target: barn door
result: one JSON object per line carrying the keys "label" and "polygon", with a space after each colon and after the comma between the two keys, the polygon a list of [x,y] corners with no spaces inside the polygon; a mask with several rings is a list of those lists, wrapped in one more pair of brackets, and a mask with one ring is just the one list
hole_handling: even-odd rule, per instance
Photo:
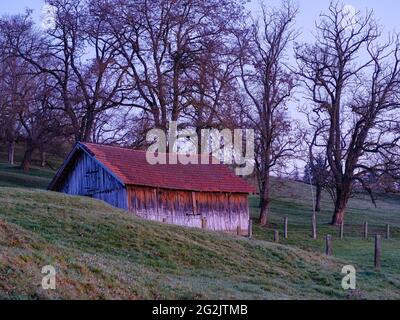
{"label": "barn door", "polygon": [[85,175],[84,178],[85,195],[88,196],[93,196],[94,193],[98,192],[99,188],[99,170],[88,170]]}

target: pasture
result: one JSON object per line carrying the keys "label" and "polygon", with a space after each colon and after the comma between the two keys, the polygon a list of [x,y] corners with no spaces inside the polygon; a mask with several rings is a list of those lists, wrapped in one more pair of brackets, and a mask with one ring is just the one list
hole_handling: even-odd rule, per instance
{"label": "pasture", "polygon": [[[258,198],[253,196],[250,200],[253,229],[253,239],[219,233],[152,222],[133,217],[102,202],[83,197],[73,197],[43,190],[53,173],[50,169],[34,168],[28,175],[15,168],[1,163],[0,168],[0,280],[0,297],[7,299],[83,298],[100,299],[117,298],[215,299],[400,299],[400,196],[379,195],[376,209],[365,195],[359,194],[352,199],[346,219],[344,240],[339,240],[339,229],[329,225],[331,210],[329,198],[324,197],[323,210],[318,217],[318,240],[310,238],[311,204],[309,186],[300,182],[273,179],[270,228],[262,228],[256,223]],[[382,269],[377,273],[373,267],[373,234],[378,233],[384,234],[386,222],[391,224],[391,240],[382,239]],[[44,291],[40,285],[40,267],[53,263],[58,271],[58,288],[54,291]],[[341,289],[341,267],[347,264],[353,264],[357,271],[357,290],[351,292]],[[329,233],[333,236],[333,257],[324,256],[324,236]],[[283,216],[289,217],[288,240],[282,239]],[[370,236],[368,240],[363,240],[362,227],[364,220],[369,222]],[[274,229],[280,230],[280,244],[273,243]]]}

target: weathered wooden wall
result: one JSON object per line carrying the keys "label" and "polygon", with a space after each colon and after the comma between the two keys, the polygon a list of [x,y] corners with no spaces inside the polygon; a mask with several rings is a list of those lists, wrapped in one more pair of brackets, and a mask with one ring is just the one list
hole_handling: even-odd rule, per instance
{"label": "weathered wooden wall", "polygon": [[201,218],[207,218],[207,229],[233,232],[237,232],[237,226],[240,226],[243,234],[247,234],[249,216],[249,212],[247,198],[247,194],[233,193],[235,194],[211,192],[198,192],[171,190],[151,187],[133,186],[127,186],[128,204],[128,209],[135,214],[149,220],[164,221],[168,223],[192,227],[196,227],[201,228]]}
{"label": "weathered wooden wall", "polygon": [[81,151],[77,157],[71,161],[71,168],[69,168],[67,177],[64,178],[63,183],[59,186],[58,191],[74,195],[82,195],[91,197],[102,200],[114,206],[124,209],[128,209],[126,191],[125,186],[122,184],[109,173],[95,160],[89,156],[84,152]]}

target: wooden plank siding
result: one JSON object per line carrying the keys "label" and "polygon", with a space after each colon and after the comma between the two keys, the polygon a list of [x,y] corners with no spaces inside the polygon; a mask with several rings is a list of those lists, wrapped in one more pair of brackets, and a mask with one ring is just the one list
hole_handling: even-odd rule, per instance
{"label": "wooden plank siding", "polygon": [[68,174],[63,180],[59,187],[58,191],[73,195],[82,195],[92,197],[106,202],[116,207],[127,210],[128,209],[126,191],[125,186],[118,181],[110,174],[94,159],[84,152],[80,151],[78,156],[73,159]]}
{"label": "wooden plank siding", "polygon": [[201,228],[201,218],[207,218],[207,229],[218,231],[236,232],[239,224],[243,234],[247,234],[249,215],[247,199],[247,194],[233,193],[203,192],[199,192],[176,190],[172,190],[160,188],[139,186],[127,186],[128,208],[129,211],[143,218],[156,221],[164,221],[171,224]]}

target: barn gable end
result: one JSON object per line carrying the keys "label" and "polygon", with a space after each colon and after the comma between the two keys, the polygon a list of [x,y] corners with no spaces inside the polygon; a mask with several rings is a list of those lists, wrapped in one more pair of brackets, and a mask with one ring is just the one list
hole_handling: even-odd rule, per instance
{"label": "barn gable end", "polygon": [[66,166],[60,169],[60,176],[57,181],[51,188],[53,190],[72,195],[82,195],[102,200],[112,205],[122,209],[128,209],[127,203],[126,190],[125,186],[98,161],[82,148],[78,147],[71,155],[69,160],[66,162]]}

